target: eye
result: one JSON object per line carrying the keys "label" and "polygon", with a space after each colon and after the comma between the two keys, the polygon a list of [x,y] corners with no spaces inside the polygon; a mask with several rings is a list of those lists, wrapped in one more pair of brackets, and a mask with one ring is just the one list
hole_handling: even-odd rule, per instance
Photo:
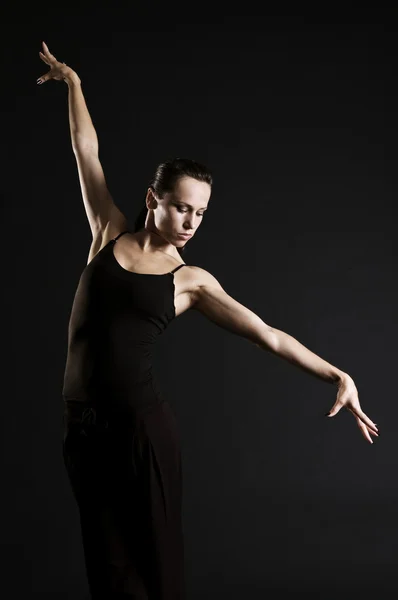
{"label": "eye", "polygon": [[[175,205],[178,211],[178,212],[182,213],[186,213],[189,211],[180,206],[182,205]],[[203,217],[204,215],[204,213],[197,213],[198,216]]]}

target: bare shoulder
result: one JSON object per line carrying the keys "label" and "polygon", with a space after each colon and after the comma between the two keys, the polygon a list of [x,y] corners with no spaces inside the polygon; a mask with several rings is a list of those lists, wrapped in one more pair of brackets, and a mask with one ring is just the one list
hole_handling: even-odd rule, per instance
{"label": "bare shoulder", "polygon": [[215,291],[224,292],[223,288],[215,276],[208,271],[200,267],[196,266],[186,265],[186,268],[180,270],[179,273],[184,272],[183,279],[184,283],[183,286],[184,291],[188,293],[190,298],[190,307],[196,307],[199,303],[202,296],[211,290]]}
{"label": "bare shoulder", "polygon": [[223,293],[224,291],[220,284],[214,276],[203,268],[183,263],[180,263],[185,265],[185,268],[177,270],[175,279],[177,291],[177,315],[191,308],[199,309],[201,296],[212,289],[214,292]]}
{"label": "bare shoulder", "polygon": [[193,290],[200,287],[205,286],[210,286],[215,287],[219,289],[223,289],[216,277],[206,270],[200,267],[187,265],[188,267],[189,277],[193,286]]}

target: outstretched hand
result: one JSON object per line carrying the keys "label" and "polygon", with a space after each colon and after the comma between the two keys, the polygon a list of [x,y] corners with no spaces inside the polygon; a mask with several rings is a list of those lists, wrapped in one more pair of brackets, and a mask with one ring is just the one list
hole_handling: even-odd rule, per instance
{"label": "outstretched hand", "polygon": [[347,408],[354,416],[363,435],[370,443],[373,443],[370,434],[378,437],[378,429],[375,423],[362,411],[359,400],[357,389],[353,380],[347,375],[339,385],[336,402],[332,408],[326,416],[331,417],[335,416],[341,409],[343,407]]}
{"label": "outstretched hand", "polygon": [[50,70],[48,72],[37,79],[37,84],[41,84],[51,79],[60,80],[64,80],[76,73],[70,68],[65,63],[59,62],[53,54],[51,54],[47,46],[43,40],[42,44],[43,52],[39,52],[40,57],[43,62],[50,66]]}

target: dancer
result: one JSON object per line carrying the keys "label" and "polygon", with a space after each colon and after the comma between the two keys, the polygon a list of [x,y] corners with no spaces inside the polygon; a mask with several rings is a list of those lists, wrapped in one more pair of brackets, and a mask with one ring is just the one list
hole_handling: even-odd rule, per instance
{"label": "dancer", "polygon": [[337,398],[329,414],[334,417],[343,407],[352,413],[365,439],[371,443],[378,430],[376,424],[362,411],[354,381],[349,375],[316,355],[287,333],[274,328],[226,293],[214,276],[202,268],[186,264],[183,259],[186,243],[197,233],[209,203],[213,177],[205,166],[194,160],[177,158],[159,164],[147,190],[145,204],[132,230],[110,195],[99,158],[97,136],[86,105],[79,76],[67,65],[58,61],[43,41],[40,57],[51,69],[36,81],[40,84],[52,79],[66,82],[68,89],[69,117],[72,146],[76,159],[84,204],[92,234],[92,241],[87,264],[80,277],[70,315],[67,354],[62,394],[65,408],[64,421],[63,457],[79,513],[88,582],[92,599],[129,598],[137,600],[181,600],[185,598],[184,549],[181,514],[182,500],[182,475],[179,431],[171,406],[158,387],[152,369],[152,349],[158,337],[173,319],[189,309],[195,309],[220,326],[279,356],[311,374],[337,386]]}

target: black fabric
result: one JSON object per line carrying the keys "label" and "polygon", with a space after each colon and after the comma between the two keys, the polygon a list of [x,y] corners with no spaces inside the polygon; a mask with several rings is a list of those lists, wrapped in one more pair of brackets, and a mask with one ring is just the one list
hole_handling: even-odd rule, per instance
{"label": "black fabric", "polygon": [[[152,370],[152,349],[158,338],[175,316],[174,297],[174,272],[157,275],[137,273],[126,270],[117,261],[112,250],[117,239],[126,232],[122,232],[99,251],[83,271],[78,284],[70,316],[68,335],[68,348],[62,393],[65,399],[88,401],[95,397],[97,404],[103,399],[106,404],[111,397],[113,405],[140,407],[147,407],[158,402],[162,397]],[[185,265],[179,265],[174,271]]]}
{"label": "black fabric", "polygon": [[185,600],[184,547],[182,527],[182,467],[178,427],[170,404],[165,400],[157,386],[152,371],[152,349],[157,339],[175,316],[174,299],[174,273],[181,265],[169,273],[159,275],[133,273],[123,268],[113,255],[113,247],[122,232],[102,249],[85,268],[79,280],[69,322],[68,347],[63,386],[64,414],[63,458],[79,512],[87,578],[92,599]]}

